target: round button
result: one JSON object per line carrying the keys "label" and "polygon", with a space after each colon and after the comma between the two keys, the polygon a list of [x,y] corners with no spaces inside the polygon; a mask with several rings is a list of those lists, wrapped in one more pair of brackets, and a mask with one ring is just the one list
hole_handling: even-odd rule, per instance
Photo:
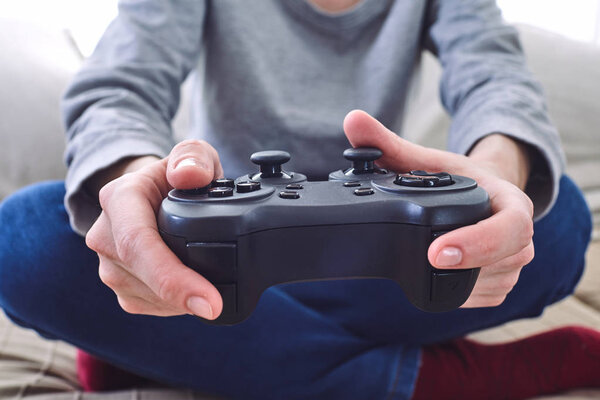
{"label": "round button", "polygon": [[393,181],[396,185],[412,187],[424,187],[425,185],[423,178],[419,176],[403,175],[401,174],[397,176],[397,178]]}
{"label": "round button", "polygon": [[281,191],[278,196],[284,199],[296,199],[300,198],[300,194],[296,192],[292,191]]}
{"label": "round button", "polygon": [[452,185],[454,182],[449,174],[445,172],[433,173],[429,173],[425,171],[418,170],[416,171],[412,171],[408,174],[399,174],[394,181],[396,185],[412,187],[437,187]]}
{"label": "round button", "polygon": [[222,178],[221,179],[217,179],[212,181],[211,183],[211,187],[227,187],[234,188],[234,179]]}
{"label": "round button", "polygon": [[303,189],[303,185],[295,183],[294,184],[290,184],[286,185],[286,189],[297,190]]}
{"label": "round button", "polygon": [[212,198],[218,198],[229,197],[233,195],[233,188],[227,187],[213,187],[208,190],[208,196]]}
{"label": "round button", "polygon": [[358,181],[347,181],[349,182],[344,182],[343,185],[345,187],[357,187],[361,186],[361,183]]}
{"label": "round button", "polygon": [[375,194],[373,189],[369,187],[364,187],[366,188],[361,188],[354,190],[354,194],[358,196],[363,196]]}
{"label": "round button", "polygon": [[426,176],[428,177],[423,177],[424,186],[430,187],[434,187],[438,186],[439,180],[439,178],[431,176]]}
{"label": "round button", "polygon": [[260,189],[262,187],[261,186],[260,182],[252,181],[243,181],[237,183],[237,192],[240,193],[247,193],[255,191]]}

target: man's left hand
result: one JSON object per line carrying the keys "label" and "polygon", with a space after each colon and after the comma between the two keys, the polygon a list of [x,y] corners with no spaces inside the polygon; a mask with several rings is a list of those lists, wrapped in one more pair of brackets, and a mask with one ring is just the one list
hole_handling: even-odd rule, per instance
{"label": "man's left hand", "polygon": [[[349,113],[344,120],[344,131],[353,147],[377,147],[383,151],[383,156],[376,162],[380,166],[398,172],[404,172],[418,169],[433,172],[444,172],[471,177],[486,190],[490,197],[492,216],[475,224],[454,230],[436,239],[429,247],[428,259],[435,268],[456,269],[481,267],[480,275],[469,298],[462,307],[486,307],[500,305],[517,282],[522,268],[534,258],[533,231],[533,203],[522,190],[528,174],[528,168],[517,169],[519,154],[513,154],[508,150],[503,153],[496,142],[494,152],[483,146],[474,148],[469,157],[440,150],[423,147],[402,139],[364,111],[355,110]],[[499,141],[510,138],[493,139]],[[502,154],[507,155],[503,161]]]}

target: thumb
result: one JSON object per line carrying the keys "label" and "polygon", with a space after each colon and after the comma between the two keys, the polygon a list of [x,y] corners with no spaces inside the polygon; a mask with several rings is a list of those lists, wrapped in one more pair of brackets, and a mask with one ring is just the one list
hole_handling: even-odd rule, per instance
{"label": "thumb", "polygon": [[343,125],[345,133],[353,147],[375,147],[383,151],[383,155],[376,163],[382,167],[398,172],[404,172],[412,170],[426,170],[430,172],[449,171],[460,173],[462,156],[444,151],[429,148],[418,145],[401,138],[396,134],[388,129],[384,125],[364,111],[360,110],[353,110],[345,117]]}
{"label": "thumb", "polygon": [[218,154],[214,148],[205,141],[195,140],[185,140],[174,147],[169,155],[166,175],[169,183],[172,187],[179,189],[191,189],[206,186],[214,179],[223,177],[223,173]]}

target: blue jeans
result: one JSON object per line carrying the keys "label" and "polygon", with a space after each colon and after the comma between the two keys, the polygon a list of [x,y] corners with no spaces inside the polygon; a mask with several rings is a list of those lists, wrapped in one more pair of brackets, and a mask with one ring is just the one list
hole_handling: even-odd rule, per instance
{"label": "blue jeans", "polygon": [[550,213],[535,224],[536,259],[522,271],[519,282],[502,305],[494,308],[462,309],[447,313],[431,314],[419,311],[409,304],[396,284],[385,280],[352,280],[280,285],[265,292],[251,318],[241,324],[230,327],[209,326],[192,316],[163,318],[128,314],[121,310],[112,291],[102,284],[97,275],[97,256],[85,246],[84,240],[70,229],[63,204],[64,188],[62,182],[41,183],[21,190],[5,200],[0,207],[0,305],[13,320],[50,338],[62,339],[128,370],[164,383],[237,398],[405,399],[410,398],[419,367],[421,346],[443,341],[514,319],[539,315],[546,306],[570,294],[582,273],[591,227],[589,211],[581,194],[571,180],[563,176],[558,201]]}

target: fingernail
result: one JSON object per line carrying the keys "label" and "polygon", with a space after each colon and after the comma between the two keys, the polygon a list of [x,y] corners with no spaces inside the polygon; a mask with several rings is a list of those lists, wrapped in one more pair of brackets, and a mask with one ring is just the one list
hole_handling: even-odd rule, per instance
{"label": "fingernail", "polygon": [[455,247],[444,247],[438,254],[436,260],[436,266],[442,267],[446,267],[458,265],[462,260],[462,254],[461,250]]}
{"label": "fingernail", "polygon": [[204,298],[200,297],[190,297],[187,302],[187,307],[194,315],[202,317],[208,319],[212,319],[213,315],[212,309],[209,303]]}
{"label": "fingernail", "polygon": [[199,164],[197,160],[193,158],[187,158],[182,160],[176,164],[175,169],[177,169],[181,167],[190,166],[198,166]]}

